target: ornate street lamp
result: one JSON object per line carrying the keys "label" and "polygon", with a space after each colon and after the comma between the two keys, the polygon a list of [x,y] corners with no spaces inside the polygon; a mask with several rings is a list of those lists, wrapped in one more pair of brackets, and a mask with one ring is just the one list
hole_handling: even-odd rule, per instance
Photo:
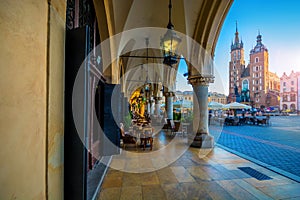
{"label": "ornate street lamp", "polygon": [[163,63],[170,66],[177,63],[177,56],[176,51],[178,46],[181,41],[181,38],[176,34],[174,30],[174,26],[171,21],[171,13],[172,5],[171,0],[170,0],[168,8],[169,8],[169,21],[167,27],[168,29],[164,36],[161,39],[161,46],[164,57]]}

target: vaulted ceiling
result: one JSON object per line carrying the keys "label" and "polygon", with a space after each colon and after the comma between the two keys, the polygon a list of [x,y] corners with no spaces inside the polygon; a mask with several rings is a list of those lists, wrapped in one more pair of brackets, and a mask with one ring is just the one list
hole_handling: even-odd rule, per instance
{"label": "vaulted ceiling", "polygon": [[[146,55],[145,46],[143,39],[150,36],[150,51],[147,52],[153,56],[160,56],[159,46],[160,38],[163,33],[160,28],[166,28],[168,21],[168,8],[169,0],[94,0],[94,2],[97,18],[100,35],[102,41],[109,39],[117,35],[117,40],[110,40],[109,44],[111,51],[111,55],[120,55],[124,54],[131,55]],[[213,57],[215,48],[222,25],[233,0],[172,0],[172,22],[174,26],[174,30],[177,31],[185,37],[191,39],[201,47],[209,57]],[[201,64],[205,58],[203,52],[189,43],[190,40],[185,40],[183,45],[190,53],[184,56],[195,57],[190,59],[197,59],[193,65],[200,65],[192,67],[201,68]],[[121,63],[125,71],[133,67],[140,65],[150,60],[142,60],[126,58]],[[114,76],[114,73],[120,75],[120,62],[116,61],[112,65],[110,73]],[[193,70],[189,69],[190,74],[197,74]],[[156,31],[158,36],[153,37],[152,33]],[[144,49],[138,53],[137,49]],[[137,41],[140,36],[141,42]],[[152,60],[151,62],[161,62]],[[135,47],[138,43],[139,47]]]}

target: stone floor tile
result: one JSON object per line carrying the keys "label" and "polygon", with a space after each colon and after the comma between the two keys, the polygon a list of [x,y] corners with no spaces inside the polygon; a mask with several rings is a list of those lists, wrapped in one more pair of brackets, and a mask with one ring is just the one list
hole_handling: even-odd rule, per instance
{"label": "stone floor tile", "polygon": [[[287,184],[299,184],[299,183],[286,177],[282,176],[279,174],[274,173],[276,174],[271,176],[272,177],[274,181],[278,181],[283,182]],[[300,188],[300,185],[299,186]]]}
{"label": "stone floor tile", "polygon": [[181,191],[181,185],[179,183],[176,183],[172,184],[163,184],[162,187],[165,192],[166,198],[168,200],[184,200],[186,199],[186,195]]}
{"label": "stone floor tile", "polygon": [[114,169],[120,170],[124,170],[126,165],[126,161],[123,159],[118,159],[114,158],[114,160],[113,158],[110,164],[110,167]]}
{"label": "stone floor tile", "polygon": [[142,197],[142,190],[141,186],[129,186],[127,187],[122,187],[120,198],[120,200],[140,200],[144,199]]}
{"label": "stone floor tile", "polygon": [[209,195],[209,194],[201,185],[193,183],[180,183],[180,187],[181,191],[185,194],[187,200],[188,199],[204,199],[208,200],[213,198]]}
{"label": "stone floor tile", "polygon": [[142,182],[141,179],[141,175],[138,173],[124,173],[123,178],[123,180],[122,187],[135,186],[140,186]]}
{"label": "stone floor tile", "polygon": [[230,200],[234,199],[226,190],[217,183],[214,181],[202,181],[197,183],[200,185],[205,191],[207,191],[210,196],[215,200]]}
{"label": "stone floor tile", "polygon": [[165,184],[178,183],[178,181],[176,177],[172,171],[170,167],[166,167],[166,168],[161,169],[156,172],[158,176],[160,184]]}
{"label": "stone floor tile", "polygon": [[98,200],[118,200],[120,199],[121,189],[122,188],[108,188],[104,189],[101,189],[101,190]]}
{"label": "stone floor tile", "polygon": [[156,172],[151,172],[147,173],[142,173],[140,174],[141,180],[141,184],[144,185],[152,185],[159,184],[159,179]]}
{"label": "stone floor tile", "polygon": [[228,174],[221,172],[220,172],[215,168],[212,166],[202,166],[201,169],[206,173],[207,173],[208,176],[212,178],[212,180],[226,180],[231,179],[230,175],[229,177]]}
{"label": "stone floor tile", "polygon": [[[98,199],[104,200],[109,199],[157,199],[161,200],[168,199],[172,200],[183,199],[218,199],[223,200],[240,199],[244,200],[253,199],[300,199],[300,184],[296,182],[246,160],[242,159],[217,147],[205,157],[200,157],[199,152],[196,148],[191,148],[177,161],[171,165],[155,171],[144,173],[128,173],[110,168],[106,176],[102,185],[100,194]],[[260,181],[239,170],[237,167],[251,167],[273,178],[270,180]],[[132,167],[146,167],[152,165],[146,160],[138,160],[135,154],[126,161],[126,165]],[[152,158],[148,159],[154,164]]]}
{"label": "stone floor tile", "polygon": [[114,175],[113,176],[109,175],[108,174],[105,178],[101,187],[104,188],[119,187],[123,186],[122,185],[122,181],[123,183],[122,178],[124,177],[120,176]]}
{"label": "stone floor tile", "polygon": [[123,173],[123,171],[116,170],[112,168],[109,168],[109,169],[106,176],[119,176],[117,177],[122,176],[123,176],[124,171]]}
{"label": "stone floor tile", "polygon": [[191,166],[193,167],[188,167],[187,170],[195,179],[205,180],[208,181],[212,180],[212,179],[206,172],[202,170],[202,168],[195,166]]}
{"label": "stone floor tile", "polygon": [[233,180],[233,181],[248,192],[250,193],[258,199],[263,200],[271,200],[272,198],[266,194],[256,188],[245,181],[240,179],[238,180]]}
{"label": "stone floor tile", "polygon": [[286,185],[268,186],[259,188],[259,190],[260,190],[265,193],[272,197],[274,199],[278,199],[295,198],[299,198],[300,200],[300,188],[299,184],[286,184]]}
{"label": "stone floor tile", "polygon": [[233,174],[239,179],[252,178],[252,176],[248,175],[248,174],[238,169],[234,170],[230,170],[230,172]]}
{"label": "stone floor tile", "polygon": [[289,182],[285,180],[281,179],[283,180],[276,179],[278,180],[270,179],[272,180],[265,180],[261,181],[254,178],[244,178],[246,179],[242,179],[244,180],[255,187],[258,188],[273,186],[284,185],[289,184]]}
{"label": "stone floor tile", "polygon": [[152,168],[154,169],[154,167],[151,159],[140,159],[139,163],[140,161],[140,167],[144,169],[149,168],[149,169]]}
{"label": "stone floor tile", "polygon": [[174,166],[170,167],[172,171],[176,177],[179,183],[180,182],[195,182],[195,180],[188,172],[183,166]]}
{"label": "stone floor tile", "polygon": [[233,199],[239,199],[256,200],[257,198],[251,194],[246,190],[241,187],[232,180],[222,180],[220,181],[215,181],[219,184],[232,196],[235,198]]}
{"label": "stone floor tile", "polygon": [[142,188],[143,200],[151,200],[166,199],[166,196],[164,191],[161,186],[162,185],[146,185],[142,186]]}
{"label": "stone floor tile", "polygon": [[213,167],[220,173],[224,175],[228,181],[228,179],[235,179],[240,178],[236,175],[237,174],[232,171],[234,170],[229,170],[222,165],[214,165]]}

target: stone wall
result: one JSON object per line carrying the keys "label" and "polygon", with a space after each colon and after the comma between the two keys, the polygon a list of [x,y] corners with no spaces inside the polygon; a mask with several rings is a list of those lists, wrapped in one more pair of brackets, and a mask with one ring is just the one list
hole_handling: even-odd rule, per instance
{"label": "stone wall", "polygon": [[63,195],[63,146],[63,90],[65,11],[65,1],[61,0],[53,1],[42,0],[38,1],[34,0],[2,0],[0,4],[0,41],[1,45],[0,52],[1,65],[0,70],[1,77],[0,82],[0,140],[1,150],[0,157],[1,161],[0,170],[0,199],[47,199],[62,199]]}
{"label": "stone wall", "polygon": [[49,199],[54,199],[56,200],[63,199],[63,152],[64,126],[63,122],[64,110],[64,68],[65,56],[64,52],[65,44],[65,22],[66,2],[61,0],[52,0],[49,9],[50,19],[49,17],[48,48],[48,119],[48,135],[47,133],[48,141],[48,162],[47,171],[48,181],[47,179],[48,187],[48,195]]}

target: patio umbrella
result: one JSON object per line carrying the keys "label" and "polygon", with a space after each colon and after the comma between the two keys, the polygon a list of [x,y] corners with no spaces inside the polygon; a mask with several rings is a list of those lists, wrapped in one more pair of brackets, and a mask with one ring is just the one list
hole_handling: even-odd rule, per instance
{"label": "patio umbrella", "polygon": [[212,101],[213,102],[209,102],[208,104],[208,108],[214,110],[218,110],[223,108],[224,106],[224,104]]}
{"label": "patio umbrella", "polygon": [[187,108],[192,108],[193,107],[193,103],[191,101],[185,100],[179,100],[173,103],[173,105],[174,108],[180,108],[178,107]]}
{"label": "patio umbrella", "polygon": [[236,102],[234,102],[232,103],[226,104],[224,107],[224,108],[229,109],[251,109],[251,106],[250,106]]}

